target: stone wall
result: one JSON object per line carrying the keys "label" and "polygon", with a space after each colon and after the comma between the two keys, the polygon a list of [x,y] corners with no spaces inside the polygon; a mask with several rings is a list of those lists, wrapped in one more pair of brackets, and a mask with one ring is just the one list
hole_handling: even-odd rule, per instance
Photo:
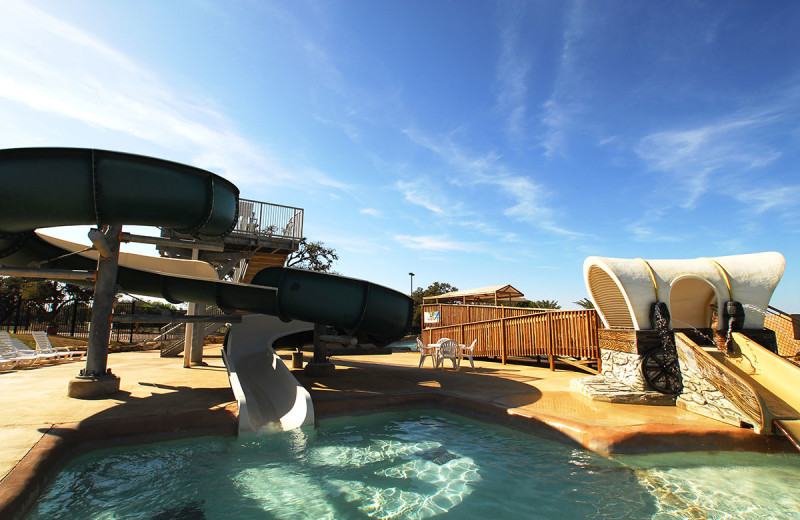
{"label": "stone wall", "polygon": [[692,349],[677,339],[676,343],[683,384],[683,392],[677,397],[676,406],[695,413],[736,426],[740,426],[744,423],[753,424],[754,420],[750,418],[735,404],[726,397],[715,383],[720,378],[715,374],[708,373],[711,368],[698,361]]}
{"label": "stone wall", "polygon": [[609,376],[634,390],[649,390],[649,386],[644,379],[641,368],[642,362],[642,356],[638,354],[604,349],[600,348],[601,360],[601,374],[606,377]]}

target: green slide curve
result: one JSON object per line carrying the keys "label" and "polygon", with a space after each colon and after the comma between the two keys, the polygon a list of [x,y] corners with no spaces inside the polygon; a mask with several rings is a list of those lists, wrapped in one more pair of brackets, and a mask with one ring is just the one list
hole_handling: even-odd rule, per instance
{"label": "green slide curve", "polygon": [[[97,262],[79,255],[65,255],[69,252],[38,237],[34,232],[36,228],[75,225],[144,225],[178,230],[200,237],[223,236],[232,230],[237,221],[239,190],[230,182],[208,171],[173,162],[137,155],[102,150],[63,148],[0,149],[0,265],[7,267],[39,267],[51,269],[94,270]],[[386,342],[401,337],[410,327],[413,309],[411,298],[399,292],[367,281],[303,270],[274,267],[261,270],[250,285],[172,275],[120,266],[117,281],[122,291],[166,299],[172,302],[192,302],[215,305],[227,310],[240,310],[329,325],[366,335],[375,341]]]}

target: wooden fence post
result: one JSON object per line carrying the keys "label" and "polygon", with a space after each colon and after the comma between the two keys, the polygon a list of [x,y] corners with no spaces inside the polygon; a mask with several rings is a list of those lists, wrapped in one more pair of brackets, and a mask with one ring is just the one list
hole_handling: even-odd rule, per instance
{"label": "wooden fence post", "polygon": [[548,359],[551,372],[555,370],[554,359],[554,342],[552,322],[552,313],[547,311],[546,318],[546,333],[548,344]]}
{"label": "wooden fence post", "polygon": [[506,363],[506,349],[505,326],[505,318],[500,318],[500,332],[501,354],[502,364],[505,365]]}

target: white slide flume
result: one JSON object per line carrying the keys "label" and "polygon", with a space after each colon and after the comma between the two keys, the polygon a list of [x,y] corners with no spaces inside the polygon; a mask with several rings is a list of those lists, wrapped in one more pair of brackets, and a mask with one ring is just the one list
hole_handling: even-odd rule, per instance
{"label": "white slide flume", "polygon": [[302,426],[314,424],[314,411],[310,395],[306,389],[300,385],[272,347],[276,340],[291,334],[313,330],[313,324],[294,320],[286,323],[276,317],[265,315],[245,315],[241,323],[232,325],[227,336],[223,354],[231,386],[239,406],[239,433],[255,432],[267,429],[291,430]]}

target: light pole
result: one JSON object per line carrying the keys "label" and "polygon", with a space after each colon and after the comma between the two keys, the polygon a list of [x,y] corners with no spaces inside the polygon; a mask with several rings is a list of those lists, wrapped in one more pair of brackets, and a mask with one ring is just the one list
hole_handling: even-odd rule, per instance
{"label": "light pole", "polygon": [[409,272],[410,278],[410,295],[413,296],[413,280],[414,274],[413,272]]}

